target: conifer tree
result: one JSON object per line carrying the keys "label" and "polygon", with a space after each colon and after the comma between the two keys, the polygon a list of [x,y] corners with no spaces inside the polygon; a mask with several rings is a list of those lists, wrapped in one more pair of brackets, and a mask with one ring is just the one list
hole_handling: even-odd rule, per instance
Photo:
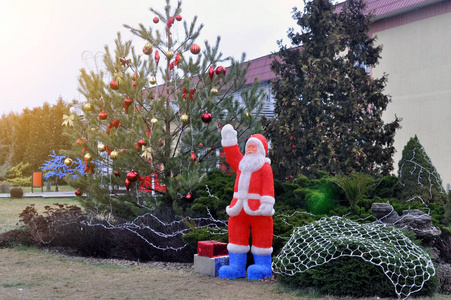
{"label": "conifer tree", "polygon": [[[196,42],[203,26],[197,24],[197,16],[188,23],[182,13],[181,0],[173,8],[168,0],[163,12],[150,8],[154,16],[153,22],[149,27],[141,24],[137,27],[124,25],[131,33],[140,38],[137,50],[131,41],[123,42],[119,33],[113,51],[106,45],[104,59],[105,71],[97,72],[82,69],[79,81],[79,89],[86,99],[81,116],[73,113],[66,124],[68,134],[78,143],[67,156],[84,156],[87,174],[72,183],[87,195],[83,204],[107,209],[129,209],[148,207],[156,203],[145,191],[167,196],[157,198],[157,203],[166,200],[173,205],[183,206],[193,199],[193,194],[202,176],[219,166],[220,128],[227,123],[232,123],[238,131],[240,140],[261,129],[258,115],[262,107],[263,92],[259,90],[257,81],[249,88],[242,90],[248,66],[245,62],[244,52],[240,61],[223,55],[219,50],[220,36],[213,45],[206,40],[203,45]],[[125,186],[129,193],[121,197],[109,197],[115,186]]]}
{"label": "conifer tree", "polygon": [[440,176],[419,140],[415,134],[415,137],[411,138],[405,146],[402,152],[402,157],[398,164],[398,173],[399,181],[402,187],[397,197],[402,200],[409,201],[419,201],[425,204],[434,203],[441,205],[445,204],[447,201],[447,196],[442,185],[442,181]]}
{"label": "conifer tree", "polygon": [[375,45],[375,39],[367,36],[371,18],[364,14],[364,0],[349,0],[345,3],[341,12],[328,0],[305,1],[304,12],[294,9],[293,15],[301,29],[297,33],[292,28],[288,34],[293,47],[289,48],[279,43],[280,51],[271,66],[277,77],[271,87],[276,100],[275,107],[275,119],[264,121],[264,128],[271,141],[272,149],[270,154],[275,175],[280,178],[293,178],[301,174],[311,176],[320,171],[326,171],[332,175],[341,174],[347,175],[356,172],[374,175],[388,174],[393,168],[394,135],[400,121],[397,117],[392,123],[383,123],[382,116],[391,98],[383,93],[388,77],[372,78],[365,69],[378,64],[382,47]]}

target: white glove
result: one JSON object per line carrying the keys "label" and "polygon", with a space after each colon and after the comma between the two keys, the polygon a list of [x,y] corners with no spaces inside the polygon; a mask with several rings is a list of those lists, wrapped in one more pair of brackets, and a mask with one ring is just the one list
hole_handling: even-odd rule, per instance
{"label": "white glove", "polygon": [[229,124],[228,124],[224,126],[221,131],[221,136],[222,138],[221,143],[223,147],[228,147],[233,146],[237,144],[237,133],[233,126]]}
{"label": "white glove", "polygon": [[257,211],[260,215],[267,216],[272,216],[274,213],[275,212],[273,208],[275,201],[276,200],[272,197],[268,196],[263,196],[260,200],[261,203],[259,208]]}

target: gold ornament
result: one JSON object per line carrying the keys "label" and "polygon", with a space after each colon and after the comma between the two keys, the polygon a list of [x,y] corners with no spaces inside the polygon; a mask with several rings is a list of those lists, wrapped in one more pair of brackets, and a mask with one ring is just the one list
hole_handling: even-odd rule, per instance
{"label": "gold ornament", "polygon": [[218,95],[219,92],[218,91],[216,88],[212,88],[210,92],[211,94],[215,96]]}
{"label": "gold ornament", "polygon": [[97,128],[93,127],[92,128],[91,126],[90,131],[93,133],[97,132]]}
{"label": "gold ornament", "polygon": [[156,79],[153,77],[151,77],[149,81],[151,85],[152,83],[152,85],[156,84]]}
{"label": "gold ornament", "polygon": [[158,119],[154,118],[152,118],[151,121],[152,124],[156,124],[158,121]]}
{"label": "gold ornament", "polygon": [[104,152],[106,150],[106,146],[102,143],[99,143],[97,148],[99,152]]}
{"label": "gold ornament", "polygon": [[146,159],[152,159],[152,148],[150,147],[142,146],[143,153],[142,151],[141,157],[145,158]]}
{"label": "gold ornament", "polygon": [[181,121],[185,124],[189,121],[189,116],[185,114],[184,113],[181,117]]}
{"label": "gold ornament", "polygon": [[88,103],[84,104],[84,110],[87,111],[92,111],[92,104],[90,102],[86,102]]}
{"label": "gold ornament", "polygon": [[67,158],[64,160],[64,164],[67,166],[71,166],[73,162],[73,161],[71,158]]}
{"label": "gold ornament", "polygon": [[113,150],[110,154],[111,159],[115,160],[116,159],[118,158],[119,154],[119,152],[115,150]]}
{"label": "gold ornament", "polygon": [[92,161],[93,157],[90,153],[88,153],[84,155],[84,157],[85,161],[89,162]]}
{"label": "gold ornament", "polygon": [[73,124],[75,117],[75,115],[71,114],[70,116],[63,114],[63,120],[62,125],[65,126],[73,127],[74,126]]}
{"label": "gold ornament", "polygon": [[252,117],[252,113],[248,112],[246,112],[245,116],[248,117]]}
{"label": "gold ornament", "polygon": [[166,54],[167,59],[169,60],[173,58],[174,56],[174,52],[172,50],[168,50]]}

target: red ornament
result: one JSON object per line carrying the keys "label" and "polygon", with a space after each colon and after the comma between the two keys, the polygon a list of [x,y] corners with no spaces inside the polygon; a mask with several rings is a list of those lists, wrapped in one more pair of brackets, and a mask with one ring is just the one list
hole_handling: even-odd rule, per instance
{"label": "red ornament", "polygon": [[190,200],[192,197],[192,196],[189,192],[185,197],[186,200]]}
{"label": "red ornament", "polygon": [[138,142],[139,146],[142,146],[140,147],[147,145],[146,141],[144,139],[140,139]]}
{"label": "red ornament", "polygon": [[134,73],[131,75],[131,79],[134,81],[135,81],[137,77],[136,73]]}
{"label": "red ornament", "polygon": [[194,151],[192,151],[191,155],[191,159],[194,161],[196,161],[196,156]]}
{"label": "red ornament", "polygon": [[133,102],[133,100],[129,98],[125,98],[124,103],[125,113],[128,114],[128,109]]}
{"label": "red ornament", "polygon": [[120,175],[120,172],[118,171],[114,171],[114,175],[117,177],[121,176]]}
{"label": "red ornament", "polygon": [[214,72],[215,74],[213,66],[210,66],[209,72],[209,76],[211,81],[213,80]]}
{"label": "red ornament", "polygon": [[156,25],[159,21],[159,18],[158,17],[154,17],[153,20],[153,21]]}
{"label": "red ornament", "polygon": [[199,45],[195,44],[193,44],[190,48],[191,53],[196,55],[200,53],[200,49],[201,50]]}
{"label": "red ornament", "polygon": [[119,86],[115,80],[112,80],[110,83],[110,85],[111,89],[116,90],[118,90]]}
{"label": "red ornament", "polygon": [[182,16],[181,15],[177,15],[176,18],[177,21],[181,21],[182,20]]}
{"label": "red ornament", "polygon": [[202,114],[201,118],[204,123],[210,123],[212,120],[212,115],[210,113],[206,112]]}
{"label": "red ornament", "polygon": [[130,171],[129,173],[128,171],[126,178],[131,182],[135,182],[137,181],[139,176],[137,172],[135,171]]}
{"label": "red ornament", "polygon": [[136,81],[132,81],[132,84],[135,89],[136,87]]}
{"label": "red ornament", "polygon": [[99,119],[103,120],[107,119],[108,116],[106,112],[103,111],[99,113]]}
{"label": "red ornament", "polygon": [[138,151],[139,151],[139,147],[141,147],[137,144],[134,144],[134,149]]}
{"label": "red ornament", "polygon": [[78,197],[80,197],[84,194],[83,193],[80,189],[76,189],[75,191],[75,195]]}
{"label": "red ornament", "polygon": [[216,75],[225,75],[226,73],[226,69],[224,67],[220,66],[218,68],[217,66],[215,73],[216,71]]}
{"label": "red ornament", "polygon": [[85,138],[81,138],[76,141],[77,145],[81,147],[82,146],[86,146],[84,145],[88,142],[87,141]]}
{"label": "red ornament", "polygon": [[160,56],[158,50],[156,50],[155,55],[155,59],[156,65],[157,67],[160,59]]}
{"label": "red ornament", "polygon": [[169,23],[174,24],[174,17],[170,17],[168,22],[171,22]]}

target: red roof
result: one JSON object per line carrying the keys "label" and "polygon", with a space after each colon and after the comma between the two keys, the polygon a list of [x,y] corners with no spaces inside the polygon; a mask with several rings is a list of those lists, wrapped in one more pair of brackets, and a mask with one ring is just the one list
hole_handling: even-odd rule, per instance
{"label": "red roof", "polygon": [[[378,20],[391,17],[397,15],[423,7],[441,2],[444,0],[367,0],[367,7],[366,11],[371,13],[375,16],[375,20]],[[271,71],[270,66],[271,63],[274,59],[273,55],[268,55],[249,61],[250,64],[246,78],[246,85],[251,85],[256,77],[262,82],[269,81],[275,78],[275,74]],[[337,12],[341,11],[344,2],[337,4]]]}
{"label": "red roof", "polygon": [[[397,15],[416,9],[443,1],[444,0],[366,0],[367,6],[366,12],[370,12],[374,15],[376,20],[391,17]],[[337,4],[337,12],[341,11],[342,6],[344,2]]]}

